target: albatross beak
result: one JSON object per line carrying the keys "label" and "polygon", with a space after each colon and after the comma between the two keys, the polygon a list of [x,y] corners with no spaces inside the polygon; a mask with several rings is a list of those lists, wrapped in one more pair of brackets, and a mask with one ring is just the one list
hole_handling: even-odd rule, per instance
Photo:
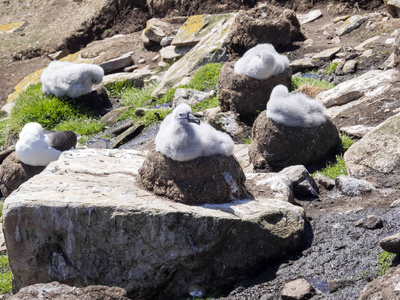
{"label": "albatross beak", "polygon": [[190,113],[188,113],[188,122],[195,123],[198,125],[200,125],[200,120],[196,117]]}

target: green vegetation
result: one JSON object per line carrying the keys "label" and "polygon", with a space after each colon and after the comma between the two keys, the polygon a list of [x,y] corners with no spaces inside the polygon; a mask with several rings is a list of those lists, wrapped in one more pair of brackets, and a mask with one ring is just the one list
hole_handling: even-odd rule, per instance
{"label": "green vegetation", "polygon": [[305,84],[312,86],[321,87],[325,89],[330,89],[334,87],[334,85],[326,80],[322,80],[312,77],[294,76],[296,77],[292,77],[291,89],[289,90],[293,91],[296,90],[302,86],[303,85],[307,85]]}
{"label": "green vegetation", "polygon": [[323,74],[327,75],[332,74],[334,73],[336,69],[339,64],[340,63],[336,62],[331,64],[330,64],[325,67],[323,71]]}
{"label": "green vegetation", "polygon": [[396,254],[384,251],[380,253],[379,258],[379,268],[378,266],[379,272],[379,276],[383,276],[388,270],[391,265],[393,260],[396,255]]}
{"label": "green vegetation", "polygon": [[93,117],[87,108],[64,101],[56,97],[49,96],[47,97],[43,95],[40,83],[29,87],[23,92],[21,94],[16,101],[9,122],[11,132],[19,132],[26,123],[33,122],[37,122],[41,124],[44,129],[53,129],[60,123],[73,119],[90,119]]}
{"label": "green vegetation", "polygon": [[[212,64],[208,64],[199,69],[188,85],[184,85],[169,89],[160,99],[152,99],[151,95],[155,88],[155,86],[151,86],[140,88],[130,87],[128,82],[125,81],[116,83],[107,90],[110,96],[122,99],[122,105],[133,107],[121,115],[118,119],[118,121],[130,119],[134,122],[140,122],[146,126],[158,121],[162,121],[171,110],[167,109],[152,109],[146,112],[143,117],[139,117],[134,114],[136,108],[138,107],[149,108],[173,101],[174,95],[177,88],[185,88],[205,91],[214,89],[217,84],[220,70],[223,66],[220,64],[214,63]],[[192,106],[192,111],[196,112],[219,106],[218,96],[216,95]]]}
{"label": "green vegetation", "polygon": [[344,134],[340,134],[341,141],[340,154],[335,156],[337,157],[336,158],[334,162],[327,162],[326,167],[312,174],[313,176],[317,174],[318,173],[333,179],[341,175],[347,175],[347,173],[344,162],[343,157],[344,152],[351,146],[354,142],[350,137]]}
{"label": "green vegetation", "polygon": [[12,286],[12,273],[10,269],[9,263],[7,255],[1,255],[0,258],[0,294],[5,294],[11,292]]}
{"label": "green vegetation", "polygon": [[193,89],[201,91],[206,91],[214,89],[217,84],[220,71],[222,67],[222,64],[215,63],[211,63],[204,66],[200,68],[191,81],[188,85],[184,85],[169,89],[163,97],[162,96],[159,103],[163,103],[172,102],[175,92],[177,88],[182,88]]}
{"label": "green vegetation", "polygon": [[30,122],[37,122],[41,124],[44,129],[55,130],[71,130],[83,136],[83,139],[88,139],[88,137],[102,131],[106,127],[101,121],[93,117],[93,115],[87,108],[72,102],[64,101],[57,97],[44,95],[41,88],[41,84],[36,84],[28,87],[18,98],[15,103],[10,119],[0,121],[0,143],[4,146],[5,135],[8,130],[13,133],[19,133],[24,125]]}

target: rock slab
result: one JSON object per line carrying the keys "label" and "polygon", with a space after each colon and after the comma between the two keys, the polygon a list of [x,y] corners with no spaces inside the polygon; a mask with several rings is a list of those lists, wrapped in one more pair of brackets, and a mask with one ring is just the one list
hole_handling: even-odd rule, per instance
{"label": "rock slab", "polygon": [[[27,181],[5,200],[3,214],[3,228],[9,255],[10,266],[13,272],[15,292],[28,285],[57,281],[75,286],[104,285],[124,288],[131,299],[178,299],[185,296],[190,285],[206,285],[221,286],[242,280],[257,271],[263,264],[303,247],[305,236],[305,218],[303,209],[274,196],[287,194],[287,186],[273,186],[273,191],[266,191],[261,196],[226,204],[211,204],[191,206],[170,201],[138,187],[137,178],[138,170],[145,160],[145,155],[133,150],[84,149],[64,152],[58,160],[49,164],[43,172]],[[268,181],[264,178],[254,182],[255,187]]]}
{"label": "rock slab", "polygon": [[398,186],[400,183],[400,167],[399,163],[400,159],[400,114],[397,114],[381,124],[350,147],[344,156],[344,161],[349,175],[357,178],[370,177],[375,177],[383,186]]}

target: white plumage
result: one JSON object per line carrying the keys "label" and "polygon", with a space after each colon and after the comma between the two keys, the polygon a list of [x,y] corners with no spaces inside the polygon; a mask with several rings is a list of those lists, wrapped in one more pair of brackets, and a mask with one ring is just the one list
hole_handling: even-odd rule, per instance
{"label": "white plumage", "polygon": [[260,44],[248,50],[235,64],[234,69],[235,73],[245,75],[252,78],[259,79],[266,79],[272,76],[282,73],[289,65],[289,59],[284,55],[279,54],[275,49],[273,45],[269,44]]}
{"label": "white plumage", "polygon": [[[22,163],[33,166],[46,166],[52,161],[54,161],[58,159],[62,151],[60,150],[67,150],[76,145],[76,136],[74,133],[66,131],[62,132],[44,131],[42,127],[39,123],[27,123],[20,132],[18,141],[15,148],[17,156]],[[60,140],[62,139],[68,139],[66,140]]]}
{"label": "white plumage", "polygon": [[306,127],[306,128],[319,126],[326,122],[326,118],[323,105],[320,101],[313,99],[302,93],[289,94],[288,88],[283,85],[278,85],[271,91],[270,99],[267,104],[267,117],[278,123],[288,126],[297,127]]}
{"label": "white plumage", "polygon": [[84,63],[80,64],[76,64],[68,62],[58,61],[52,61],[49,65],[43,72],[41,76],[42,88],[44,94],[51,94],[60,97],[67,96],[71,98],[76,98],[91,92],[93,84],[99,84],[102,82],[104,75],[104,71],[100,66]]}
{"label": "white plumage", "polygon": [[221,154],[228,156],[232,154],[234,143],[230,136],[226,133],[217,130],[207,123],[201,122],[191,114],[191,109],[189,105],[182,103],[175,108],[172,113],[165,118],[161,125],[155,140],[156,150],[170,158],[177,161],[186,161],[201,157],[206,157],[214,155]]}

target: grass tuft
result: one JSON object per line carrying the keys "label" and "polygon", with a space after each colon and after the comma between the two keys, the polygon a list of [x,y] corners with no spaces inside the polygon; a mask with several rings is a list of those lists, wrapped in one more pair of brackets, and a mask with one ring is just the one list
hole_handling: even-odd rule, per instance
{"label": "grass tuft", "polygon": [[310,77],[300,76],[298,76],[292,77],[291,88],[290,90],[293,91],[298,89],[303,85],[307,85],[319,87],[326,89],[330,89],[334,87],[334,85],[328,81],[315,78],[310,75]]}
{"label": "grass tuft", "polygon": [[32,85],[22,93],[16,101],[10,119],[10,130],[13,132],[20,132],[20,131],[24,125],[30,122],[37,122],[41,124],[44,129],[53,129],[59,124],[70,119],[78,118],[83,116],[87,117],[91,117],[91,113],[87,109],[61,100],[57,97],[47,96],[49,97],[44,96],[41,88],[41,84],[35,84],[37,85]]}
{"label": "grass tuft", "polygon": [[333,179],[341,175],[347,175],[347,173],[343,157],[344,152],[351,146],[354,142],[350,137],[344,134],[340,134],[341,141],[340,154],[335,156],[337,157],[336,158],[334,162],[329,162],[325,165],[327,166],[321,170],[318,171],[313,173],[312,176],[316,175],[318,173]]}
{"label": "grass tuft", "polygon": [[5,294],[11,292],[12,286],[12,273],[10,269],[9,263],[7,255],[1,255],[0,258],[0,294]]}

